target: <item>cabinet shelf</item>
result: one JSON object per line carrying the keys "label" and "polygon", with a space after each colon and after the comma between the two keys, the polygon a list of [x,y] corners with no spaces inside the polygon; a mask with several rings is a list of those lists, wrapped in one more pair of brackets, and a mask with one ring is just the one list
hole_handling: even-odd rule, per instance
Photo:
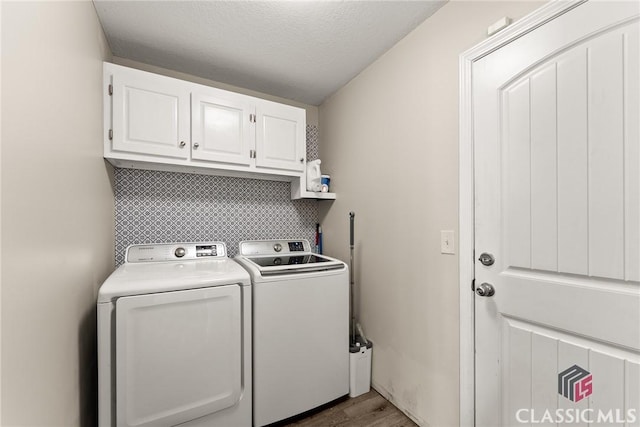
{"label": "cabinet shelf", "polygon": [[304,182],[306,182],[306,176],[304,176],[300,179],[294,179],[291,183],[291,200],[302,199],[332,200],[336,200],[336,193],[324,192],[313,192],[305,190]]}
{"label": "cabinet shelf", "polygon": [[306,191],[301,194],[301,199],[309,199],[330,200],[334,200],[336,199],[336,195],[335,193],[323,192],[312,192]]}

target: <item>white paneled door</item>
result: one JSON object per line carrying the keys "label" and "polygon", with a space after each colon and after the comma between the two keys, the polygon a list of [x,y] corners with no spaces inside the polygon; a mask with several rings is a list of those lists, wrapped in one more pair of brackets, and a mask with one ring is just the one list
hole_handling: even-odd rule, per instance
{"label": "white paneled door", "polygon": [[589,2],[578,6],[473,63],[473,109],[475,160],[475,258],[485,253],[493,256],[494,264],[475,262],[476,426],[559,425],[593,425],[640,426],[640,135],[639,2]]}

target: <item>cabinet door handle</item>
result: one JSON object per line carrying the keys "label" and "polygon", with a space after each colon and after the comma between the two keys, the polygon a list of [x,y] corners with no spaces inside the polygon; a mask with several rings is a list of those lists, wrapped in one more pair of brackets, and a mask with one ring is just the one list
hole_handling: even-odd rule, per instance
{"label": "cabinet door handle", "polygon": [[179,146],[180,148],[184,148],[186,144],[184,141],[180,141]]}
{"label": "cabinet door handle", "polygon": [[303,163],[304,163],[304,158],[300,158],[300,162]]}
{"label": "cabinet door handle", "polygon": [[195,142],[193,145],[193,148],[196,149],[199,147],[199,143]]}

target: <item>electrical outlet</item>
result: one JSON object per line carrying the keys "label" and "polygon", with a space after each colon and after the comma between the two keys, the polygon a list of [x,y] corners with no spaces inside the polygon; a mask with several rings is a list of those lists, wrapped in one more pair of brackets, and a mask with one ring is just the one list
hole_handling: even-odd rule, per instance
{"label": "electrical outlet", "polygon": [[455,254],[455,235],[453,230],[441,230],[441,254]]}

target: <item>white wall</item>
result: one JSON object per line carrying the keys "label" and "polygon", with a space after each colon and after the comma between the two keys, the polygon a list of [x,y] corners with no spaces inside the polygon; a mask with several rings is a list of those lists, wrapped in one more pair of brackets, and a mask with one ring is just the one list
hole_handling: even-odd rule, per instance
{"label": "white wall", "polygon": [[543,4],[530,2],[468,2],[454,1],[447,4],[348,84],[320,106],[320,152],[323,173],[330,173],[332,189],[339,195],[334,203],[320,202],[326,253],[348,260],[348,211],[356,212],[356,285],[362,290],[357,297],[359,320],[374,343],[373,360],[373,386],[423,426],[458,426],[459,337],[458,280],[458,255],[440,255],[440,230],[458,230],[458,54],[485,39],[487,27],[504,16],[519,18]]}
{"label": "white wall", "polygon": [[[1,311],[2,304],[2,300],[1,296],[2,292],[2,245],[0,244],[0,425],[2,418],[2,389],[1,385],[2,381],[2,360],[1,356],[2,352],[2,309]],[[2,55],[2,33],[1,29],[2,17],[2,1],[0,1],[0,102],[2,98]],[[2,175],[0,170],[0,242],[2,241],[2,229],[1,225],[2,221]],[[2,130],[1,107],[1,101],[0,103],[0,166],[2,162]]]}
{"label": "white wall", "polygon": [[1,160],[2,278],[2,426],[94,426],[96,401],[95,346],[95,304],[98,287],[113,268],[113,195],[108,168],[102,158],[102,61],[110,56],[92,2],[2,2],[2,156]]}
{"label": "white wall", "polygon": [[255,91],[199,77],[181,72],[143,63],[129,59],[120,57],[113,57],[113,63],[124,66],[184,80],[221,89],[235,92],[268,100],[298,107],[306,110],[306,121],[308,125],[318,125],[318,107],[311,105]]}

